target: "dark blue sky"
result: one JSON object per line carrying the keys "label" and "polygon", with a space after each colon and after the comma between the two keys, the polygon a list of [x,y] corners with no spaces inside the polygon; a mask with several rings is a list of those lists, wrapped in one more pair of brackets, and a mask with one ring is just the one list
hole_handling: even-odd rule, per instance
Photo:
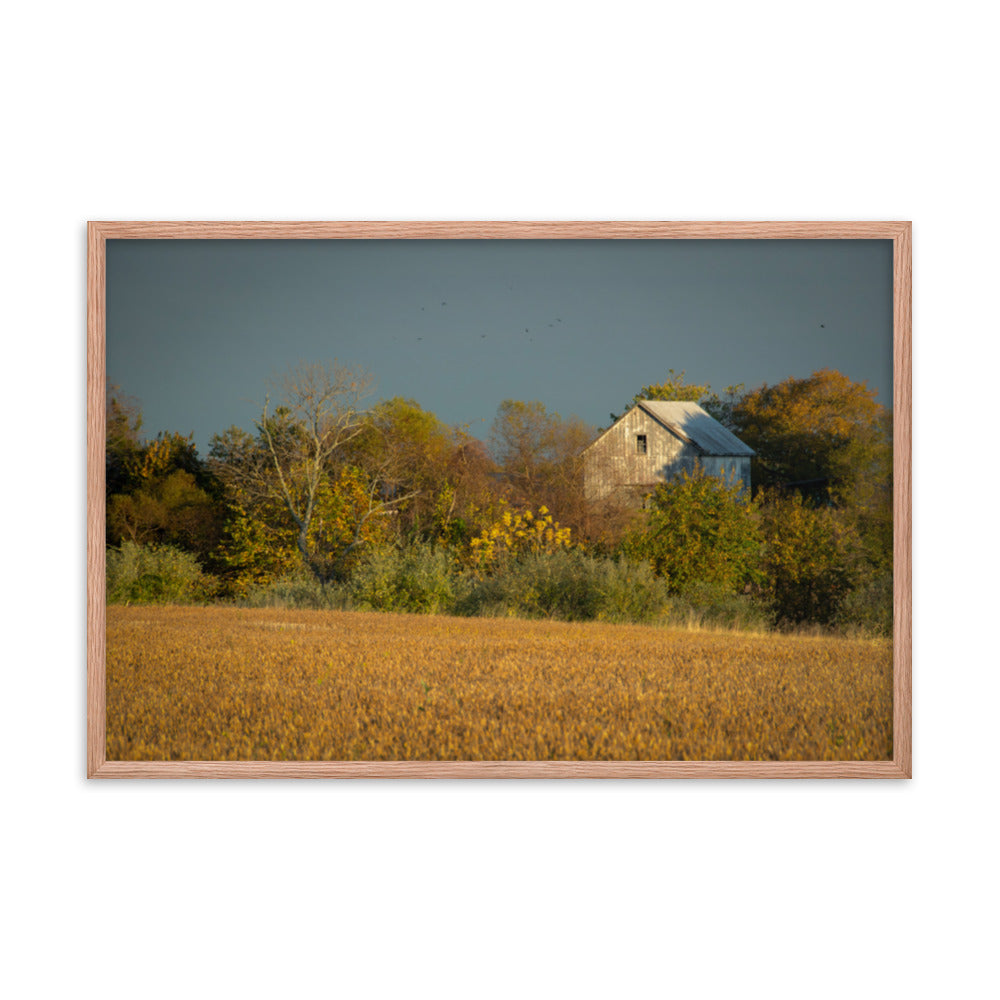
{"label": "dark blue sky", "polygon": [[483,439],[503,399],[541,400],[549,409],[602,427],[644,385],[665,380],[671,368],[720,391],[740,381],[750,388],[831,366],[877,390],[880,402],[892,404],[892,251],[890,241],[464,240],[185,241],[109,240],[107,246],[107,367],[109,380],[140,401],[148,435],[163,429],[193,434],[202,455],[212,434],[235,424],[251,430],[271,378],[302,361],[333,361],[362,366],[374,374],[375,398],[410,396],[447,423],[465,425]]}

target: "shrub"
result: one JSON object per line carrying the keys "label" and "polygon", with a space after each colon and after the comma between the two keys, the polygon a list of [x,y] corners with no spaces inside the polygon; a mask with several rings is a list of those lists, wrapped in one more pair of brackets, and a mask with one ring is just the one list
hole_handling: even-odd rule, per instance
{"label": "shrub", "polygon": [[433,613],[449,611],[455,596],[455,584],[450,556],[445,552],[428,543],[414,543],[401,548],[389,548],[377,550],[353,572],[349,585],[349,591],[352,599],[359,608],[387,611]]}
{"label": "shrub", "polygon": [[615,622],[648,622],[660,616],[668,600],[668,591],[665,582],[656,576],[649,564],[631,562],[627,560],[606,558],[595,561],[600,597],[597,617],[601,620]]}
{"label": "shrub", "polygon": [[848,593],[841,603],[835,619],[835,625],[849,632],[856,631],[870,635],[891,637],[893,629],[893,580],[892,573],[879,576]]}
{"label": "shrub", "polygon": [[647,565],[588,556],[577,550],[564,550],[550,553],[529,555],[507,566],[504,570],[484,579],[466,578],[465,589],[456,602],[455,609],[460,614],[490,616],[513,616],[570,620],[647,621],[657,617],[666,600],[666,588]]}
{"label": "shrub", "polygon": [[810,507],[798,495],[770,497],[761,507],[765,542],[762,564],[764,593],[772,606],[777,624],[796,625],[807,622],[828,626],[836,621],[841,603],[857,583],[862,555],[860,540],[848,514],[828,507]]}
{"label": "shrub", "polygon": [[768,604],[747,594],[735,594],[724,588],[702,583],[690,585],[683,593],[671,596],[663,615],[663,623],[679,627],[735,630],[742,631],[768,631],[772,623],[772,613]]}
{"label": "shrub", "polygon": [[326,610],[344,610],[352,606],[346,586],[339,584],[323,585],[310,573],[303,568],[298,572],[284,576],[265,584],[250,588],[238,602],[243,607]]}
{"label": "shrub", "polygon": [[756,577],[760,540],[755,505],[742,489],[740,481],[726,482],[699,469],[693,474],[686,473],[658,486],[651,496],[645,523],[630,532],[623,544],[624,553],[634,559],[646,559],[674,593],[682,593],[694,584],[706,583],[735,594]]}
{"label": "shrub", "polygon": [[565,550],[571,546],[571,529],[561,527],[544,505],[539,507],[537,515],[529,509],[521,511],[513,510],[502,500],[496,517],[469,541],[468,559],[471,565],[481,572],[500,571],[513,560],[529,555],[545,555]]}
{"label": "shrub", "polygon": [[213,590],[213,578],[204,573],[193,555],[171,546],[153,547],[139,545],[125,540],[119,547],[106,550],[106,577],[107,599],[111,604],[196,603],[206,600]]}

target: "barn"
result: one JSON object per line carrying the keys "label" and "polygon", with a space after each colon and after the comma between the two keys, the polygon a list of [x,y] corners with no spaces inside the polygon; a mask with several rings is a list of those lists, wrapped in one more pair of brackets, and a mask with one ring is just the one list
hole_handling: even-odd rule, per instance
{"label": "barn", "polygon": [[638,499],[659,484],[686,471],[690,473],[698,468],[732,482],[741,482],[743,489],[750,490],[750,464],[754,451],[694,402],[641,400],[584,450],[584,492],[588,501],[595,502],[610,498],[627,501]]}

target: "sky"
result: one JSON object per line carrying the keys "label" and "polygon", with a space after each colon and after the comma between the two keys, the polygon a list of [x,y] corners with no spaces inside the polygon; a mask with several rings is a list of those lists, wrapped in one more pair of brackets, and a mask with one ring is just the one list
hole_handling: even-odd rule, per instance
{"label": "sky", "polygon": [[502,400],[540,400],[548,410],[603,428],[644,385],[665,381],[671,369],[720,393],[739,382],[749,389],[831,367],[877,391],[879,402],[892,405],[892,246],[890,241],[798,240],[108,240],[107,245],[107,381],[140,403],[145,437],[164,430],[193,435],[200,454],[206,455],[212,435],[234,425],[250,430],[275,379],[301,362],[332,362],[364,368],[374,377],[373,401],[398,396],[413,399],[448,425],[458,424],[485,441]]}

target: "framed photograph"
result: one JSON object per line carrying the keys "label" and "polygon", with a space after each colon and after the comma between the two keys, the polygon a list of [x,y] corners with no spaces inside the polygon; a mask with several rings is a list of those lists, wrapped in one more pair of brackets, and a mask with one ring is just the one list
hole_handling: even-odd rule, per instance
{"label": "framed photograph", "polygon": [[88,224],[88,777],[898,778],[911,776],[911,223],[907,222],[92,222]]}

